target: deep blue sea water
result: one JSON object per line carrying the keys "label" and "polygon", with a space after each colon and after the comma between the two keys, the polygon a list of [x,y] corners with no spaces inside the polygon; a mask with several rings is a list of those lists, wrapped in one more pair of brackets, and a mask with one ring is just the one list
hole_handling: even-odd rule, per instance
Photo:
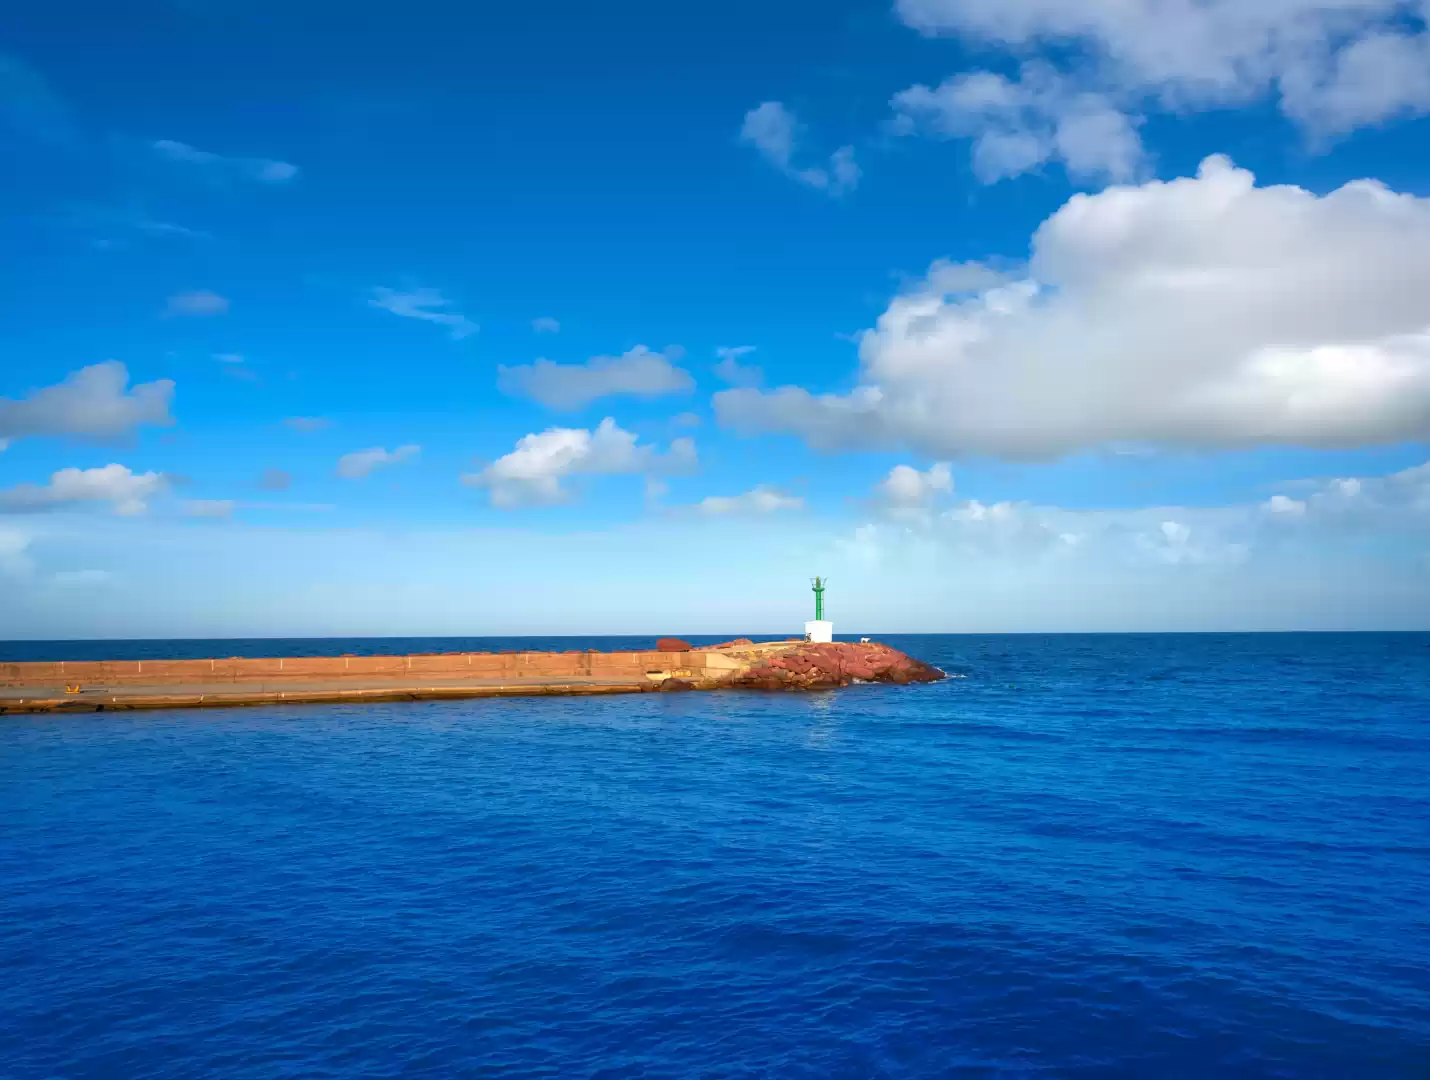
{"label": "deep blue sea water", "polygon": [[[30,1078],[521,1077],[1430,1077],[1430,635],[1385,635],[908,637],[884,639],[959,676],[937,685],[797,695],[737,693],[300,707],[0,718],[0,1077]],[[429,650],[472,647],[470,641],[0,644],[0,659]]]}

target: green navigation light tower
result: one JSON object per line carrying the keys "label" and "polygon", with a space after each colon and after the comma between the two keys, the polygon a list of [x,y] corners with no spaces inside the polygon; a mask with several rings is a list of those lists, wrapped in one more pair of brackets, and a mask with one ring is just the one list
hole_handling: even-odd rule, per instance
{"label": "green navigation light tower", "polygon": [[815,619],[805,623],[805,640],[812,642],[833,642],[833,623],[824,619],[824,594],[827,584],[827,579],[817,576],[811,580],[811,586],[815,596]]}

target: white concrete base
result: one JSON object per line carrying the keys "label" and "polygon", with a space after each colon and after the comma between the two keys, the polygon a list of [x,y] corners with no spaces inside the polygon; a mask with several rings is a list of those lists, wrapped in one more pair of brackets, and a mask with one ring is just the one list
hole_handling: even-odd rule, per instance
{"label": "white concrete base", "polygon": [[806,638],[812,642],[828,643],[833,641],[833,623],[824,619],[816,621],[808,621],[804,624]]}

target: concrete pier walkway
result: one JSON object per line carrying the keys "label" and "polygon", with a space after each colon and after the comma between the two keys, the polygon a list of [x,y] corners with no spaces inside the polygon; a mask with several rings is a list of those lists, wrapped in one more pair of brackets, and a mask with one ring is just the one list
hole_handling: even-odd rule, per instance
{"label": "concrete pier walkway", "polygon": [[561,695],[587,695],[727,689],[794,690],[827,689],[856,681],[902,683],[936,681],[943,673],[884,645],[865,642],[816,643],[797,640],[758,642],[742,639],[700,649],[672,639],[673,649],[623,652],[525,652],[173,660],[0,662],[0,714],[69,712],[304,703],[326,703]]}

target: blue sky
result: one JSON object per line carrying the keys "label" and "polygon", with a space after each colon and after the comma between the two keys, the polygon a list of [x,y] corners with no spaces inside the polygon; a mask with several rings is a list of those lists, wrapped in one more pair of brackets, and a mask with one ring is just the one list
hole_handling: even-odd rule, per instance
{"label": "blue sky", "polygon": [[59,1],[0,12],[0,597],[0,637],[787,631],[808,617],[808,575],[827,572],[837,629],[859,631],[1392,628],[1430,624],[1430,180],[1430,34],[1421,0],[1292,0],[1276,5],[951,0],[721,5],[718,12],[653,3],[363,6],[196,0],[111,5]]}

